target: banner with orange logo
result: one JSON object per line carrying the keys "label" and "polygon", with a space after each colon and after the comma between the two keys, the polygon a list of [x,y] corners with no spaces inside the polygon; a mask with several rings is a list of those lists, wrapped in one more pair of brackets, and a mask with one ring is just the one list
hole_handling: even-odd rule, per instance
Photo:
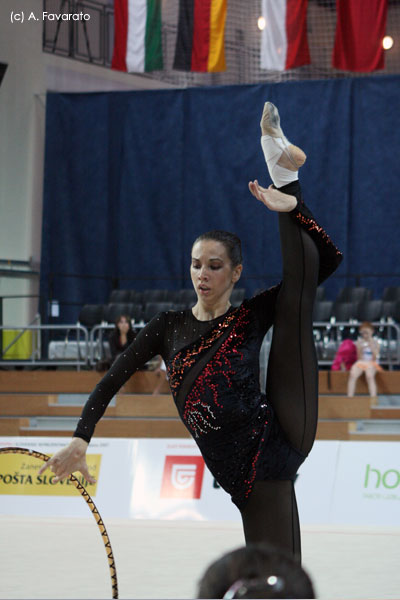
{"label": "banner with orange logo", "polygon": [[[185,439],[115,439],[93,438],[88,450],[88,467],[98,481],[95,485],[89,485],[81,478],[103,517],[147,519],[226,521],[241,521],[239,511],[208,470],[194,441]],[[310,456],[300,468],[295,484],[301,522],[305,525],[323,525],[338,524],[382,526],[400,526],[400,469],[392,457],[398,456],[399,442],[380,442],[336,441],[316,441]],[[74,486],[67,482],[54,484],[49,470],[38,476],[42,461],[26,455],[0,454],[0,514],[34,516],[89,517],[88,509]],[[24,447],[51,455],[68,443],[70,438],[4,438],[0,439],[0,447],[13,446]]]}

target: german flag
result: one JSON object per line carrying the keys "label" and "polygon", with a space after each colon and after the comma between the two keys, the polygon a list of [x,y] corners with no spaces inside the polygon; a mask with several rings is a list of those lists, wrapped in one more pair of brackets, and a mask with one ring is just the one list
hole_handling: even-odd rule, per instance
{"label": "german flag", "polygon": [[217,72],[226,70],[224,43],[225,26],[227,6],[227,0],[180,0],[178,30],[174,63],[174,69],[187,71],[206,72]]}

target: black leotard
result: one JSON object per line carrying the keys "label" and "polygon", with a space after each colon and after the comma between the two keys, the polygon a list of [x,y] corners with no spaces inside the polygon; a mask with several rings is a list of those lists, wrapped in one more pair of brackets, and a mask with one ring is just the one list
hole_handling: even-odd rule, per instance
{"label": "black leotard", "polygon": [[[89,397],[74,435],[90,441],[96,424],[103,414],[110,400],[135,371],[156,354],[160,354],[166,363],[170,386],[180,416],[196,442],[210,471],[240,509],[244,507],[256,481],[274,479],[293,479],[306,455],[289,443],[265,395],[260,394],[259,375],[259,353],[263,338],[274,321],[275,304],[281,283],[245,302],[238,308],[231,308],[223,315],[211,321],[198,321],[190,310],[163,312],[153,318],[117,360]],[[320,251],[320,281],[331,273],[340,263],[341,255],[323,230],[317,224],[303,203],[299,202],[298,206],[291,214],[292,218],[314,238]],[[297,187],[290,183],[288,193],[300,194]]]}

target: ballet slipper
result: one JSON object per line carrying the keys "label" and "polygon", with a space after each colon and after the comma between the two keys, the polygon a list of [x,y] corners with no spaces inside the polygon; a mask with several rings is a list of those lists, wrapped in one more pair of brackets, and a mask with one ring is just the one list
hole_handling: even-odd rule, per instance
{"label": "ballet slipper", "polygon": [[279,113],[277,107],[273,103],[269,102],[265,102],[260,124],[262,130],[262,134],[274,137],[284,138],[285,137],[282,130],[280,126],[280,118]]}
{"label": "ballet slipper", "polygon": [[263,136],[268,136],[271,141],[265,140],[263,144],[270,145],[269,154],[273,153],[273,147],[276,146],[276,152],[281,151],[280,157],[275,164],[292,171],[297,171],[305,163],[306,155],[303,150],[289,142],[285,136],[280,125],[280,116],[277,108],[272,102],[265,102],[260,124]]}

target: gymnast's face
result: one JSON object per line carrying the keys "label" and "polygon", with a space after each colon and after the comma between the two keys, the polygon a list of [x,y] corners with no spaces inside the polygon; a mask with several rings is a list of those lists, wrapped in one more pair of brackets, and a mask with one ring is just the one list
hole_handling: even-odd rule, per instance
{"label": "gymnast's face", "polygon": [[228,300],[234,285],[238,280],[242,269],[242,265],[233,267],[224,244],[218,241],[212,240],[200,240],[193,245],[192,252],[191,268],[190,269],[192,282],[198,297],[204,304],[211,305],[215,304],[224,299]]}

